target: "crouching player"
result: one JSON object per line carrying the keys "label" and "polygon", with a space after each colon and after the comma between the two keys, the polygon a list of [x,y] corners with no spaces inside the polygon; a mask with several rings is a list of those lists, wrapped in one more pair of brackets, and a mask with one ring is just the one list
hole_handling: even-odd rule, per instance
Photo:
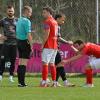
{"label": "crouching player", "polygon": [[[56,84],[57,86],[61,86],[58,82],[59,77],[61,76],[61,77],[64,82],[64,86],[66,86],[71,87],[76,85],[72,84],[67,80],[66,75],[64,68],[64,64],[59,63],[61,62],[61,56],[59,50],[57,52],[57,54],[55,59],[56,71]],[[65,15],[63,14],[57,14],[56,16],[55,14],[55,19],[57,22],[59,26],[58,29],[58,48],[59,48],[60,43],[64,43],[71,44],[72,46],[73,42],[71,41],[67,41],[65,40],[61,37],[60,28],[61,25],[64,24],[65,20]]]}
{"label": "crouching player", "polygon": [[94,86],[93,83],[93,69],[97,69],[100,68],[100,46],[92,43],[85,43],[81,40],[77,40],[74,42],[74,46],[79,50],[77,53],[77,55],[67,60],[62,61],[65,63],[68,63],[75,60],[80,58],[84,55],[88,55],[89,57],[89,63],[86,64],[85,68],[86,74],[85,72],[86,76],[86,82],[85,87],[93,87]]}

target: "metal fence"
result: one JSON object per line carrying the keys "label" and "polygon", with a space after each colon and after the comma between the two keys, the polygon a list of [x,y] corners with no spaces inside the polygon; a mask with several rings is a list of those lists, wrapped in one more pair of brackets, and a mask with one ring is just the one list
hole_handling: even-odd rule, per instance
{"label": "metal fence", "polygon": [[[97,13],[96,10],[96,0],[0,0],[0,8],[1,10],[0,15],[1,17],[5,16],[5,10],[6,5],[11,4],[13,4],[15,7],[15,11],[17,18],[19,15],[19,6],[20,2],[18,1],[21,1],[22,6],[26,5],[30,5],[32,7],[33,11],[32,19],[33,25],[32,24],[33,28],[36,32],[33,36],[34,36],[34,40],[39,41],[41,42],[42,40],[42,15],[41,17],[42,8],[45,6],[49,6],[53,8],[56,14],[57,13],[61,12],[64,13],[66,16],[66,21],[64,25],[62,27],[62,32],[61,32],[63,37],[67,40],[75,40],[81,38],[86,41],[96,42],[96,35],[97,29],[96,18]],[[100,0],[99,1],[99,6],[100,4]],[[99,22],[98,23],[99,25]]]}

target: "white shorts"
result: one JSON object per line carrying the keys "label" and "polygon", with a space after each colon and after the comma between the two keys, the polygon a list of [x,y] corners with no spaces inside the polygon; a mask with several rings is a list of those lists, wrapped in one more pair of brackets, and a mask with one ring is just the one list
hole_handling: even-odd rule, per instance
{"label": "white shorts", "polygon": [[53,49],[48,49],[44,48],[42,54],[42,61],[48,64],[51,63],[55,63],[55,59],[57,52],[57,50]]}
{"label": "white shorts", "polygon": [[96,69],[100,68],[100,58],[91,57],[89,60],[89,62],[91,66],[91,68]]}

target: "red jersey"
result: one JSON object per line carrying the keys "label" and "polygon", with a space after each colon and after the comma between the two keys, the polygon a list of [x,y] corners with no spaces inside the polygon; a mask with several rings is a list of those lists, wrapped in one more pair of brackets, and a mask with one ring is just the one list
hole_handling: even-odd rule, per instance
{"label": "red jersey", "polygon": [[44,48],[55,49],[57,49],[58,45],[57,47],[57,40],[58,34],[57,36],[58,32],[58,25],[55,19],[51,16],[49,17],[45,20],[43,24],[44,24],[44,30],[50,30],[50,32],[47,40],[44,46]]}
{"label": "red jersey", "polygon": [[92,43],[88,43],[86,44],[85,45],[85,46],[83,50],[82,51],[83,53],[90,56],[91,55],[95,56],[96,58],[100,58],[100,46]]}

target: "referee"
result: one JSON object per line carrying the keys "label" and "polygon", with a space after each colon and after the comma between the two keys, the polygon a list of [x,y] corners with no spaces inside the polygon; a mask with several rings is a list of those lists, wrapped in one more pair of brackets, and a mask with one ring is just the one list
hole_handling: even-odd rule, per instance
{"label": "referee", "polygon": [[32,13],[32,8],[29,6],[24,6],[23,11],[23,15],[20,19],[19,17],[16,27],[16,31],[17,43],[18,47],[19,59],[19,65],[17,70],[18,78],[18,87],[26,87],[27,85],[25,83],[25,77],[27,62],[29,58],[31,50],[32,44],[33,40],[32,42],[31,27],[31,23],[29,19],[31,17]]}

